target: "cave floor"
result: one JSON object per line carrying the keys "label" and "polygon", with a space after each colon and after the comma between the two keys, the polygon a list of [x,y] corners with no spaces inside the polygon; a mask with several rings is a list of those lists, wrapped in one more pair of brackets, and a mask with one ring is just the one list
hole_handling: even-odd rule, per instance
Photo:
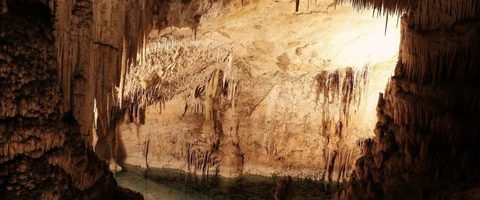
{"label": "cave floor", "polygon": [[[144,168],[131,166],[127,166],[124,171],[116,174],[115,177],[119,185],[126,188],[142,193],[145,199],[166,200],[195,200],[218,199],[274,199],[275,190],[277,183],[282,177],[265,177],[261,176],[247,175],[237,178],[207,177],[192,175],[179,170],[165,169],[151,169],[146,172]],[[321,182],[308,180],[294,179],[291,184],[288,191],[287,199],[300,199],[304,200],[315,199],[330,199],[332,194],[337,190],[338,186],[332,184],[326,185]]]}

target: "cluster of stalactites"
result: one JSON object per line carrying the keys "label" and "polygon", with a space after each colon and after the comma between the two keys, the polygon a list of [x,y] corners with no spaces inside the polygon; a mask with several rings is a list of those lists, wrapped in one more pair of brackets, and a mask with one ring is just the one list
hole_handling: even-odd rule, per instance
{"label": "cluster of stalactites", "polygon": [[335,0],[335,3],[338,4],[348,3],[352,3],[355,9],[360,10],[372,9],[375,10],[380,13],[398,15],[408,10],[416,4],[419,0]]}
{"label": "cluster of stalactites", "polygon": [[123,99],[124,104],[130,115],[130,119],[139,119],[130,121],[141,122],[145,111],[147,106],[153,105],[158,108],[160,113],[165,107],[165,103],[169,100],[177,96],[183,97],[186,101],[186,108],[185,112],[202,113],[208,118],[211,116],[212,105],[212,99],[217,98],[220,93],[229,100],[234,107],[235,95],[239,83],[233,78],[236,72],[233,67],[233,51],[225,45],[206,44],[190,40],[178,40],[170,36],[164,36],[158,39],[153,40],[147,45],[143,59],[137,66],[130,68],[126,75],[125,84],[123,95],[117,95]]}
{"label": "cluster of stalactites", "polygon": [[220,164],[220,160],[218,157],[217,150],[214,145],[202,144],[195,144],[187,143],[186,148],[187,146],[187,156],[186,158],[187,170],[196,174],[209,175],[217,175],[219,171]]}
{"label": "cluster of stalactites", "polygon": [[[121,102],[117,101],[115,89],[116,85],[123,86],[124,77],[128,66],[134,65],[138,55],[142,55],[142,51],[148,34],[153,28],[154,14],[159,5],[160,1],[150,0],[128,1],[115,1],[101,0],[97,1],[87,0],[81,1],[67,0],[57,1],[49,1],[49,6],[55,17],[54,24],[55,45],[59,76],[63,91],[63,104],[61,109],[62,113],[71,113],[81,126],[81,132],[86,136],[91,135],[92,129],[102,135],[106,133],[112,126],[118,112],[118,106]],[[90,139],[86,138],[86,143]]]}
{"label": "cluster of stalactites", "polygon": [[[406,12],[414,10],[414,12],[408,15],[411,21],[410,25],[419,26],[425,30],[433,30],[442,27],[451,27],[455,22],[475,17],[480,14],[480,1],[476,0],[454,0],[456,1],[448,0],[335,0],[335,4],[351,3],[358,10],[372,9],[379,14],[386,15],[397,15],[399,16]],[[432,16],[430,17],[423,17],[425,16]]]}
{"label": "cluster of stalactites", "polygon": [[[480,39],[477,34],[480,30],[480,25],[474,21],[469,21],[455,26],[447,35],[445,31],[435,31],[426,35],[404,25],[402,29],[403,38],[401,48],[400,59],[395,75],[387,88],[386,94],[394,94],[394,98],[388,99],[391,104],[386,104],[387,110],[393,110],[389,115],[393,117],[395,123],[414,125],[419,128],[443,133],[447,130],[462,129],[455,124],[454,113],[474,113],[480,111],[480,94],[476,88],[476,83],[480,74],[478,57],[480,50],[476,44],[480,44]],[[450,115],[443,117],[438,117],[447,111],[451,111]],[[463,128],[470,126],[464,119]],[[402,23],[407,23],[406,18]]]}
{"label": "cluster of stalactites", "polygon": [[[368,66],[367,66],[360,70],[355,70],[349,67],[343,71],[339,70],[336,70],[332,72],[324,71],[316,76],[317,87],[316,92],[316,100],[317,104],[320,104],[323,115],[323,119],[324,123],[330,123],[331,120],[338,121],[336,126],[340,126],[337,134],[342,134],[342,126],[348,126],[348,123],[352,114],[357,111],[360,106],[361,101],[366,91],[368,82]],[[325,129],[329,129],[326,126]]]}
{"label": "cluster of stalactites", "polygon": [[322,117],[320,124],[321,126],[320,133],[327,139],[323,150],[325,162],[321,179],[324,181],[340,181],[346,179],[356,157],[360,153],[359,148],[363,144],[358,142],[357,147],[352,148],[347,145],[341,145],[347,142],[347,133],[357,130],[351,126],[350,122],[355,114],[360,108],[368,87],[368,77],[369,67],[366,66],[360,70],[351,68],[341,69],[333,71],[323,71],[315,77],[316,85],[316,101]]}
{"label": "cluster of stalactites", "polygon": [[[340,199],[387,199],[394,196],[400,199],[452,199],[451,194],[462,193],[468,188],[461,189],[449,186],[470,181],[478,173],[478,142],[480,138],[480,130],[478,126],[480,107],[480,92],[477,87],[480,75],[479,64],[480,25],[478,20],[480,16],[480,0],[419,0],[402,19],[402,36],[399,60],[394,75],[388,83],[385,95],[380,95],[377,110],[378,121],[375,129],[376,137],[369,141],[363,157],[358,160],[352,182],[336,195]],[[446,191],[441,193],[429,193],[424,191],[440,191]],[[409,176],[397,177],[398,174],[408,174]],[[432,186],[432,182],[439,183]]]}
{"label": "cluster of stalactites", "polygon": [[[454,26],[456,22],[469,19],[477,18],[480,14],[480,1],[476,0],[416,0],[418,1],[415,7],[408,16],[408,27],[414,27],[418,30],[429,31],[441,29],[448,29]],[[431,17],[424,17],[429,16]]]}
{"label": "cluster of stalactites", "polygon": [[357,148],[346,147],[346,146],[338,148],[332,149],[334,148],[329,148],[326,144],[323,150],[324,160],[324,166],[320,169],[321,173],[320,181],[322,181],[331,183],[336,181],[337,182],[345,181],[349,176],[353,166],[353,164],[357,156],[361,152],[357,149],[361,146],[357,146]]}
{"label": "cluster of stalactites", "polygon": [[[457,27],[458,34],[451,34],[447,35],[441,32],[426,36],[418,32],[403,30],[403,44],[401,48],[401,61],[403,64],[400,69],[408,80],[417,82],[421,84],[434,84],[443,83],[449,81],[464,79],[469,80],[474,80],[476,76],[480,73],[478,66],[480,63],[476,57],[480,51],[480,47],[470,44],[473,42],[479,41],[478,36],[474,32],[480,29],[479,25],[475,25],[470,27]],[[456,40],[446,40],[445,37],[453,38]],[[448,46],[448,49],[444,48]]]}
{"label": "cluster of stalactites", "polygon": [[219,69],[213,72],[208,80],[195,88],[195,90],[193,98],[188,98],[186,102],[185,109],[185,113],[190,112],[196,114],[201,114],[207,119],[213,119],[213,108],[214,100],[218,101],[221,99],[229,104],[233,109],[235,106],[235,95],[238,89],[238,80],[228,78],[228,74],[224,71]]}

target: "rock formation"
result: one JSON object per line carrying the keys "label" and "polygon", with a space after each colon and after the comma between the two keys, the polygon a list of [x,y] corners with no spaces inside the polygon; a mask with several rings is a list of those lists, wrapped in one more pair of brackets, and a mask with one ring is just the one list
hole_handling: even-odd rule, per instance
{"label": "rock formation", "polygon": [[59,69],[58,70],[63,91],[63,104],[61,108],[61,113],[71,113],[79,123],[85,142],[95,144],[94,148],[99,157],[114,164],[116,159],[116,139],[117,123],[129,105],[123,105],[123,100],[125,77],[128,70],[136,65],[144,59],[145,43],[151,30],[172,26],[190,27],[195,30],[201,16],[207,19],[210,15],[214,15],[220,10],[228,10],[227,5],[224,1],[212,2],[201,0],[188,2],[178,1],[161,1],[151,0],[129,1],[114,1],[106,0],[94,1],[90,0],[82,1],[68,0],[66,1],[50,1],[49,5],[55,16],[55,46]]}
{"label": "rock formation", "polygon": [[[291,6],[290,2],[277,2],[271,7],[270,2],[228,1],[160,1],[150,0],[113,2],[108,0],[94,1],[69,1],[49,1],[48,5],[54,16],[55,52],[63,97],[59,112],[61,116],[69,112],[78,123],[86,145],[92,144],[97,156],[109,162],[112,172],[121,169],[117,164],[132,164],[157,167],[171,167],[199,173],[235,176],[245,173],[268,175],[275,173],[335,181],[345,179],[350,172],[354,159],[360,152],[361,140],[367,137],[373,121],[366,111],[370,101],[363,100],[367,91],[374,93],[368,82],[369,68],[379,68],[367,62],[346,62],[346,54],[330,53],[344,50],[348,52],[354,50],[349,43],[324,44],[308,41],[297,43],[291,38],[279,46],[271,41],[283,39],[277,36],[270,41],[251,41],[248,35],[240,35],[242,31],[228,30],[209,33],[208,29],[223,30],[225,23],[235,23],[235,19],[229,18],[231,11],[242,17],[244,10],[265,12],[269,9],[284,9],[285,5]],[[333,26],[335,22],[328,13],[332,2],[328,1],[311,8],[316,16],[321,16],[327,26]],[[352,12],[350,7],[338,9],[339,22],[350,23],[346,18]],[[253,23],[256,34],[261,34],[262,26],[251,14],[247,24]],[[357,42],[355,34],[369,34],[364,30],[339,36]],[[171,26],[191,28],[191,36],[183,33],[175,34],[177,30]],[[160,35],[165,35],[165,31],[172,31],[173,39],[170,46]],[[268,20],[285,19],[285,14],[277,14]],[[201,23],[214,26],[198,32]],[[210,43],[217,46],[190,46],[198,40],[201,45]],[[329,31],[310,30],[329,37]],[[295,31],[303,29],[298,22],[290,31]],[[229,44],[239,38],[245,38],[243,43]],[[275,48],[289,48],[280,54]],[[322,49],[322,55],[317,55],[317,47]],[[278,35],[292,35],[292,33],[284,32]],[[362,22],[368,14],[358,19]],[[324,57],[334,57],[333,62]],[[310,16],[299,16],[301,20]],[[365,23],[370,29],[372,24]],[[214,23],[205,23],[217,19]],[[300,123],[301,119],[309,123]],[[250,52],[258,55],[249,56]],[[390,60],[380,60],[386,63]]]}
{"label": "rock formation", "polygon": [[100,161],[92,150],[90,146],[85,144],[79,130],[78,124],[71,113],[61,113],[62,99],[62,93],[57,74],[58,66],[54,45],[54,36],[53,17],[47,4],[42,1],[18,0],[3,1],[3,11],[0,15],[0,109],[0,198],[5,199],[141,199],[141,195],[132,192],[118,187],[105,162]]}
{"label": "rock formation", "polygon": [[[119,126],[116,141],[117,162],[149,167],[182,169],[193,173],[234,177],[242,174],[279,175],[288,175],[328,181],[345,181],[360,153],[362,142],[373,129],[375,113],[366,111],[371,108],[369,103],[377,100],[377,87],[382,88],[391,72],[395,58],[382,58],[371,63],[361,61],[348,63],[340,53],[360,42],[357,34],[369,36],[372,25],[383,37],[384,21],[372,22],[369,13],[356,20],[365,27],[349,33],[349,28],[340,25],[350,23],[346,16],[356,16],[350,6],[340,7],[330,15],[322,12],[299,18],[308,23],[319,20],[325,20],[324,29],[337,25],[346,32],[339,37],[351,38],[348,43],[315,42],[322,39],[327,41],[339,39],[323,29],[302,27],[303,23],[293,23],[297,16],[290,11],[294,3],[260,1],[255,3],[247,4],[233,12],[202,23],[196,37],[192,37],[189,30],[171,27],[151,33],[144,49],[141,62],[127,71],[123,93],[123,105],[127,114]],[[298,42],[295,31],[315,37]],[[282,33],[278,33],[277,23],[293,24]],[[284,9],[261,18],[256,15],[273,9]],[[332,2],[326,2],[311,8],[323,11]],[[386,62],[386,68],[378,62]],[[274,36],[264,38],[262,34]],[[254,16],[261,19],[250,20]]]}
{"label": "rock formation", "polygon": [[[336,196],[340,199],[393,199],[474,198],[478,191],[480,154],[479,143],[480,79],[480,1],[474,0],[333,0],[315,4],[297,1],[193,0],[187,1],[140,0],[136,1],[84,0],[0,0],[0,197],[10,199],[57,199],[142,198],[135,194],[118,187],[108,169],[118,169],[117,164],[133,164],[148,167],[169,167],[206,175],[237,176],[246,173],[266,175],[287,175],[330,181],[346,180],[354,167],[349,183]],[[364,52],[376,37],[363,41],[359,39],[378,27],[365,21],[366,14],[353,18],[352,8],[339,5],[351,1],[357,10],[374,9],[374,14],[387,16],[384,31],[388,34],[389,15],[401,15],[401,42],[397,65],[384,93],[378,99],[375,138],[363,141],[372,131],[374,120],[368,110],[372,102],[377,100],[376,90],[386,82],[385,75],[390,75],[391,55],[377,52],[375,63],[366,62]],[[314,23],[322,23],[321,29],[314,29]],[[363,147],[363,156],[355,162]]]}
{"label": "rock formation", "polygon": [[363,156],[356,161],[355,170],[348,185],[336,194],[339,199],[478,199],[480,151],[478,144],[480,131],[478,127],[480,108],[480,91],[479,87],[480,73],[480,36],[480,2],[476,0],[465,0],[455,1],[451,0],[433,1],[428,0],[408,1],[384,1],[364,0],[362,1],[351,1],[360,8],[371,7],[386,14],[406,12],[402,18],[402,28],[399,61],[384,94],[379,97],[377,112],[378,120],[375,131],[375,139],[366,141]]}
{"label": "rock formation", "polygon": [[187,8],[185,4],[150,0],[113,2],[109,0],[93,1],[80,1],[69,0],[65,1],[54,1],[50,3],[55,16],[55,43],[58,62],[60,67],[58,71],[63,88],[63,100],[62,113],[71,112],[79,123],[86,142],[91,143],[94,137],[97,137],[96,153],[102,158],[110,161],[113,155],[111,150],[115,148],[112,143],[115,139],[115,123],[122,108],[121,98],[117,98],[117,89],[120,96],[123,92],[126,70],[140,60],[146,38],[153,27],[160,28],[173,24],[181,26],[193,26],[197,23],[193,19],[195,14],[203,14],[207,8],[203,7],[205,3],[187,7],[192,11],[184,12],[180,10]]}

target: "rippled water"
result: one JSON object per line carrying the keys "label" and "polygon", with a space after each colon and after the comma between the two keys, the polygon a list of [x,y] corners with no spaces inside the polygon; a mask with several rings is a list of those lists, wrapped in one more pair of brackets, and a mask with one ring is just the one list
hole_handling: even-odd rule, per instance
{"label": "rippled water", "polygon": [[[243,200],[248,199],[257,200],[266,199],[274,199],[274,194],[277,183],[283,177],[268,177],[247,175],[237,178],[227,178],[196,176],[178,170],[164,169],[151,169],[146,172],[143,168],[128,166],[124,171],[115,175],[117,182],[122,186],[138,192],[142,193],[147,200],[151,199],[160,200],[209,200],[220,199]],[[336,189],[337,185],[326,185],[321,182],[305,180],[294,179],[290,186],[287,199],[300,200],[309,200],[330,199],[331,195]]]}

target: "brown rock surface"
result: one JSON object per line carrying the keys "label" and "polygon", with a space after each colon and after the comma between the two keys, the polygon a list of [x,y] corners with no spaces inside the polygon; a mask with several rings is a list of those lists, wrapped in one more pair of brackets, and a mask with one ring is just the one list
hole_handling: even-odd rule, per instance
{"label": "brown rock surface", "polygon": [[89,146],[84,143],[77,122],[67,113],[63,118],[60,112],[62,94],[57,75],[57,62],[55,58],[52,16],[47,5],[40,1],[5,1],[8,8],[6,12],[0,14],[0,150],[0,199],[141,199],[141,195],[132,192],[118,187],[105,162],[99,160]]}
{"label": "brown rock surface", "polygon": [[204,0],[186,1],[161,1],[153,0],[121,1],[101,0],[97,1],[87,0],[66,0],[64,1],[50,1],[49,5],[55,17],[54,31],[57,61],[59,65],[58,71],[63,94],[63,102],[60,113],[72,113],[74,118],[79,122],[80,128],[86,143],[95,143],[94,148],[99,157],[111,162],[116,159],[116,129],[119,116],[123,113],[122,98],[126,72],[129,68],[137,65],[143,58],[144,44],[151,29],[161,29],[168,26],[176,26],[196,28],[200,16],[207,18],[215,16],[219,10],[229,10],[228,5],[235,5],[240,1],[232,1],[228,4],[223,1],[212,2]]}
{"label": "brown rock surface", "polygon": [[480,132],[478,127],[480,108],[480,91],[479,87],[480,73],[480,36],[480,2],[475,0],[453,1],[449,0],[437,1],[419,0],[421,1],[382,1],[384,5],[379,5],[380,1],[353,1],[358,6],[372,6],[392,12],[407,11],[402,18],[402,35],[399,62],[384,94],[380,96],[377,109],[378,122],[376,126],[374,139],[368,141],[362,157],[357,160],[355,170],[348,185],[336,195],[338,199],[479,199],[478,188],[480,177],[480,150],[478,145]]}
{"label": "brown rock surface", "polygon": [[[383,38],[385,21],[372,19],[370,14],[357,14],[348,6],[342,6],[333,11],[326,11],[331,2],[312,4],[310,10],[294,15],[292,2],[257,1],[243,6],[230,13],[222,13],[216,18],[203,21],[198,28],[195,40],[189,29],[173,28],[151,32],[141,62],[127,72],[124,93],[124,101],[129,114],[119,127],[117,141],[118,162],[144,166],[174,168],[201,174],[219,174],[225,176],[237,176],[242,174],[285,175],[332,181],[343,180],[349,174],[360,151],[361,141],[371,135],[374,122],[374,103],[392,71],[396,57],[395,33]],[[392,45],[380,51],[364,46],[374,40],[385,46]],[[348,60],[348,54],[360,49],[362,53]],[[314,26],[317,21],[322,21],[322,25]],[[352,17],[359,15],[353,23]]]}

